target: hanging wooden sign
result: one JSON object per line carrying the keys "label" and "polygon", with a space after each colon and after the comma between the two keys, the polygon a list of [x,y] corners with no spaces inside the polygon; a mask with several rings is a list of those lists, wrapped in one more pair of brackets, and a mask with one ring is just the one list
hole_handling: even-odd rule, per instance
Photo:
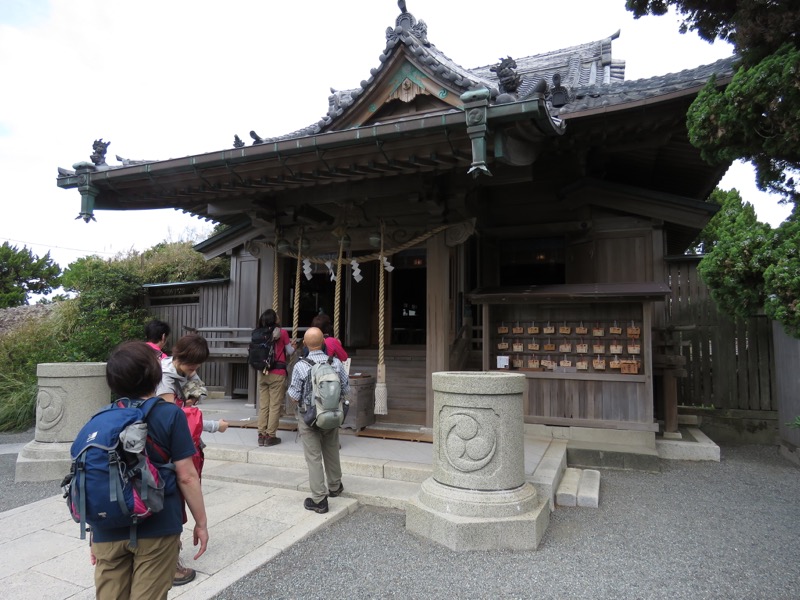
{"label": "hanging wooden sign", "polygon": [[636,343],[633,343],[629,342],[627,346],[627,349],[628,353],[633,355],[637,355],[641,353],[641,348],[640,344]]}
{"label": "hanging wooden sign", "polygon": [[600,327],[594,327],[592,330],[592,336],[597,337],[603,337],[605,334],[604,328]]}
{"label": "hanging wooden sign", "polygon": [[527,344],[527,349],[530,351],[538,351],[540,348],[540,344],[536,342],[532,342]]}
{"label": "hanging wooden sign", "polygon": [[555,327],[550,325],[548,325],[543,328],[543,333],[546,334],[553,334],[555,331]]}
{"label": "hanging wooden sign", "polygon": [[570,335],[571,333],[571,328],[572,327],[564,325],[566,326],[560,326],[559,329],[559,334],[562,335]]}
{"label": "hanging wooden sign", "polygon": [[576,361],[576,369],[579,371],[588,371],[589,363],[588,359],[580,359]]}
{"label": "hanging wooden sign", "polygon": [[536,369],[540,368],[540,363],[538,359],[528,359],[527,364],[528,368]]}
{"label": "hanging wooden sign", "polygon": [[524,351],[524,344],[521,342],[515,342],[512,344],[512,348],[513,352],[519,353]]}
{"label": "hanging wooden sign", "polygon": [[600,343],[602,344],[593,344],[592,348],[592,352],[596,354],[605,354],[606,350],[605,344]]}
{"label": "hanging wooden sign", "polygon": [[586,343],[580,343],[576,344],[576,353],[581,354],[587,354],[588,352],[588,344]]}
{"label": "hanging wooden sign", "polygon": [[611,335],[620,335],[622,332],[622,328],[617,326],[609,326],[609,331]]}
{"label": "hanging wooden sign", "polygon": [[601,358],[595,358],[597,359],[593,359],[592,364],[594,370],[598,370],[598,371],[607,369],[606,368],[606,363],[605,359]]}
{"label": "hanging wooden sign", "polygon": [[530,335],[534,335],[539,334],[539,327],[534,325],[527,327],[527,333]]}
{"label": "hanging wooden sign", "polygon": [[571,353],[572,351],[572,346],[570,342],[562,342],[559,346],[559,352],[564,353]]}
{"label": "hanging wooden sign", "polygon": [[506,342],[499,342],[497,345],[497,349],[500,350],[508,350],[509,346],[510,345]]}
{"label": "hanging wooden sign", "polygon": [[512,333],[516,335],[523,334],[524,332],[524,328],[521,326],[516,326],[512,328]]}
{"label": "hanging wooden sign", "polygon": [[622,344],[616,343],[611,343],[609,347],[609,352],[612,354],[621,354],[623,350],[623,348]]}
{"label": "hanging wooden sign", "polygon": [[631,326],[627,328],[627,335],[629,338],[633,338],[635,339],[640,337],[640,327]]}
{"label": "hanging wooden sign", "polygon": [[576,326],[575,331],[576,335],[586,335],[588,332],[588,328],[584,326],[580,325],[582,326]]}
{"label": "hanging wooden sign", "polygon": [[510,329],[506,326],[498,326],[497,331],[497,333],[501,335],[508,334]]}

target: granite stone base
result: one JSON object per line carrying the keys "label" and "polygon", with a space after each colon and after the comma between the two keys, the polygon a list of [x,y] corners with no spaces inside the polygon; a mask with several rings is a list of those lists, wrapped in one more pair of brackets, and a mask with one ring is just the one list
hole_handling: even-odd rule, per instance
{"label": "granite stone base", "polygon": [[[42,482],[49,481],[60,482],[69,471],[71,463],[70,452],[72,443],[40,442],[33,440],[24,446],[17,458],[15,472],[15,482]],[[54,494],[59,492],[54,485]]]}
{"label": "granite stone base", "polygon": [[422,485],[419,492],[406,505],[406,529],[456,551],[495,550],[499,549],[518,550],[532,550],[537,548],[549,524],[550,513],[548,500],[537,495],[533,486],[529,482],[513,490],[493,491],[467,490],[449,487],[429,478]]}

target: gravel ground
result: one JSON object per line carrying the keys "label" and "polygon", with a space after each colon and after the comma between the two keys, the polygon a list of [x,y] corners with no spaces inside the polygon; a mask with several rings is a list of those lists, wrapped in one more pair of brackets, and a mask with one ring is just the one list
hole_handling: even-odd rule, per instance
{"label": "gravel ground", "polygon": [[[776,448],[764,446],[723,446],[721,463],[695,463],[664,461],[662,474],[613,471],[602,471],[600,509],[558,507],[538,551],[457,553],[406,532],[404,512],[365,507],[296,545],[214,597],[219,600],[265,597],[276,599],[348,597],[353,598],[594,598],[788,599],[800,597],[800,469],[779,456]],[[0,512],[59,493],[57,483],[13,483],[15,454],[0,455]],[[0,434],[0,444],[25,442],[33,438],[33,431],[22,434]]]}
{"label": "gravel ground", "polygon": [[787,599],[800,597],[800,501],[800,471],[769,446],[723,447],[721,463],[665,462],[662,474],[602,471],[600,509],[558,507],[538,551],[457,553],[404,531],[404,512],[362,507],[351,516],[301,542],[216,596],[217,600],[252,598],[513,598],[593,598]]}
{"label": "gravel ground", "polygon": [[[14,477],[17,454],[6,454],[0,453],[0,512],[5,511],[33,502],[53,496],[60,493],[59,482],[30,482],[14,483]],[[19,433],[0,433],[0,445],[26,443],[34,439],[34,429]]]}

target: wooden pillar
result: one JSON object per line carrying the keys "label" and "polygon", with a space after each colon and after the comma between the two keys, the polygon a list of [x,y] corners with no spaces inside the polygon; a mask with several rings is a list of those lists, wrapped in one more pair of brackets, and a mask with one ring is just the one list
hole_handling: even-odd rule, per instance
{"label": "wooden pillar", "polygon": [[426,410],[425,423],[428,428],[433,426],[433,406],[432,373],[449,370],[449,289],[450,273],[449,250],[445,243],[445,233],[441,232],[427,240],[427,259],[426,284],[427,290],[426,313]]}
{"label": "wooden pillar", "polygon": [[677,388],[677,380],[674,374],[671,370],[665,369],[663,373],[662,380],[664,415],[664,431],[668,433],[678,433],[678,428]]}

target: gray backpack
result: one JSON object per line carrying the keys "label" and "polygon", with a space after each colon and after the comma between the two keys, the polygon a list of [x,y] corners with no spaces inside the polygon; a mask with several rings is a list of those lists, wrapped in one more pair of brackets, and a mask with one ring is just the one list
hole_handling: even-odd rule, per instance
{"label": "gray backpack", "polygon": [[310,382],[312,386],[311,395],[311,405],[307,407],[303,417],[307,425],[324,430],[336,429],[343,423],[345,416],[345,408],[341,394],[341,383],[338,374],[332,365],[333,358],[331,355],[326,362],[316,363],[307,358],[302,359],[311,366],[307,384]]}

